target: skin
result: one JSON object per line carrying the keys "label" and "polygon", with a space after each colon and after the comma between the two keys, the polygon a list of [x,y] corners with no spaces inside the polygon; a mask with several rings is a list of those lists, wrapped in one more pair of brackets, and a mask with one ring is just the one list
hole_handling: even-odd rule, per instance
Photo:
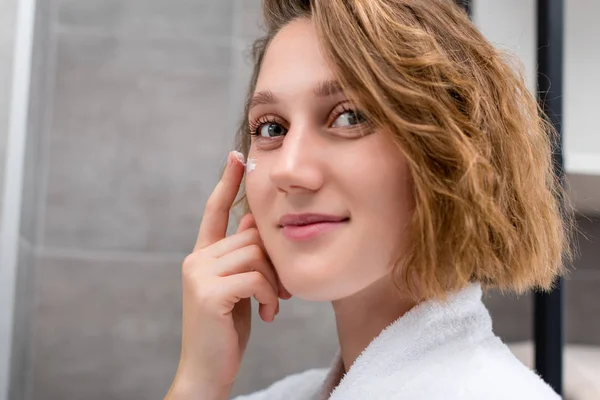
{"label": "skin", "polygon": [[[256,86],[255,98],[265,98],[260,93],[271,92],[276,101],[256,105],[249,110],[250,127],[255,130],[249,155],[258,166],[245,177],[247,198],[263,242],[283,285],[292,295],[308,300],[333,302],[342,354],[346,368],[350,366],[358,355],[379,332],[414,305],[393,286],[389,274],[394,259],[399,256],[414,203],[410,176],[405,158],[389,136],[382,132],[370,130],[354,112],[360,112],[348,99],[344,92],[331,90],[327,96],[317,96],[314,91],[321,83],[335,79],[321,52],[311,20],[297,20],[289,24],[278,33],[267,49]],[[279,218],[288,213],[319,213],[350,217],[350,221],[312,240],[300,242],[287,239],[278,225]]]}
{"label": "skin", "polygon": [[[259,132],[276,133],[274,137],[253,137],[249,156],[256,161],[256,169],[246,175],[246,193],[252,213],[244,216],[236,234],[226,237],[230,209],[241,185],[246,167],[230,153],[227,168],[207,202],[195,247],[182,264],[182,344],[179,366],[165,400],[194,399],[219,400],[228,398],[248,342],[251,326],[251,298],[258,300],[260,317],[266,322],[272,322],[279,310],[279,300],[294,296],[313,301],[331,301],[334,308],[342,357],[346,369],[383,329],[414,306],[392,283],[389,274],[393,261],[400,255],[406,239],[406,226],[414,206],[410,176],[402,153],[383,132],[369,130],[343,92],[332,90],[317,96],[314,88],[334,77],[321,54],[313,26],[309,20],[298,20],[289,24],[278,33],[266,52],[256,90],[256,98],[266,100],[258,94],[268,90],[278,99],[277,103],[255,105],[250,112],[250,122],[260,120]],[[323,213],[349,217],[348,221],[308,241],[298,242],[286,238],[278,225],[280,217],[290,213]],[[263,121],[276,119],[278,127]]]}

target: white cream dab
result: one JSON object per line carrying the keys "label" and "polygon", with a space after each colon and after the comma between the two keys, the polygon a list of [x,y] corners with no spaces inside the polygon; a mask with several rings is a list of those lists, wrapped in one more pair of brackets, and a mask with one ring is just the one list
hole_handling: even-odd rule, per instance
{"label": "white cream dab", "polygon": [[246,168],[246,173],[248,173],[256,169],[256,160],[253,159],[249,157],[246,163],[244,156],[241,152],[235,151],[233,151],[234,155]]}
{"label": "white cream dab", "polygon": [[256,160],[252,159],[253,158],[248,158],[248,160],[246,164],[246,173],[252,172],[252,171],[256,169]]}

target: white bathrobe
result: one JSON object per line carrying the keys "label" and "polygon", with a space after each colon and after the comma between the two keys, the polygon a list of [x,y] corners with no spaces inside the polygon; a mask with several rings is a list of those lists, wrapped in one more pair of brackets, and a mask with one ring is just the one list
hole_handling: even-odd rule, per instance
{"label": "white bathrobe", "polygon": [[291,375],[275,383],[265,390],[246,396],[237,397],[236,400],[400,400],[464,400],[469,399],[502,400],[515,399],[538,400],[561,399],[538,375],[521,363],[501,340],[493,334],[490,315],[482,301],[482,290],[480,284],[473,283],[461,291],[451,294],[446,303],[429,301],[419,304],[380,333],[367,347],[354,363],[345,375],[339,352],[336,356],[330,369],[313,369],[302,373]]}

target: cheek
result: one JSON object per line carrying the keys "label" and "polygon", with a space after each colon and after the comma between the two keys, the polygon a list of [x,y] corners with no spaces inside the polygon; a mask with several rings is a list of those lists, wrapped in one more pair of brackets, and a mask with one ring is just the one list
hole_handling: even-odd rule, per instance
{"label": "cheek", "polygon": [[[358,163],[354,161],[354,165],[348,167],[348,176],[352,177],[353,192],[357,197],[358,206],[363,205],[368,212],[381,216],[388,215],[387,223],[393,223],[399,215],[403,215],[407,209],[412,209],[413,197],[412,181],[408,165],[402,153],[396,148],[394,144],[379,138],[363,149],[362,162]],[[353,160],[361,159],[358,155]]]}
{"label": "cheek", "polygon": [[[259,165],[260,162],[255,159],[256,158],[249,157],[246,166],[247,171],[244,181],[244,187],[249,207],[253,214],[260,213],[262,212],[261,205],[265,204],[269,196],[269,181],[266,170],[268,170],[263,166]],[[254,216],[258,219],[259,215]]]}
{"label": "cheek", "polygon": [[385,158],[381,158],[388,161],[377,163],[376,169],[389,172],[383,174],[372,171],[371,178],[365,185],[363,200],[367,214],[364,216],[368,222],[374,238],[378,238],[371,245],[377,248],[386,259],[396,259],[402,252],[408,238],[407,232],[414,208],[414,197],[412,181],[408,167],[402,156],[395,154],[390,154]]}
{"label": "cheek", "polygon": [[[414,208],[414,198],[412,182],[410,174],[405,165],[396,165],[386,166],[390,174],[385,174],[374,180],[377,187],[373,185],[374,194],[379,190],[380,196],[373,196],[373,199],[377,202],[376,206],[379,210],[379,217],[388,225],[388,229],[396,234],[404,230],[404,226],[408,223]],[[395,170],[395,174],[390,172]]]}

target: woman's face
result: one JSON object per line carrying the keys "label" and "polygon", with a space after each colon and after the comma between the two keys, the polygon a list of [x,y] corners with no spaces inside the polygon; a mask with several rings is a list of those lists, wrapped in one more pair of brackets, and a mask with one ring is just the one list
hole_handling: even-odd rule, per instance
{"label": "woman's face", "polygon": [[253,136],[249,156],[256,166],[249,169],[246,178],[247,199],[267,251],[283,284],[290,293],[306,300],[327,301],[337,300],[354,294],[388,275],[406,237],[405,231],[413,205],[412,187],[405,159],[389,136],[382,132],[366,130],[363,118],[343,93],[330,83],[335,78],[320,52],[317,37],[310,20],[297,20],[284,27],[272,41],[264,57],[249,115]]}

